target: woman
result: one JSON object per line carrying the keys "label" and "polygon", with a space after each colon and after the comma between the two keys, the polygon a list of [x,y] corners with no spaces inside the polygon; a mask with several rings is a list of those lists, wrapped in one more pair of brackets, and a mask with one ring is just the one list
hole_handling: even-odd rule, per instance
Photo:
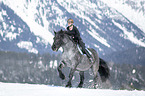
{"label": "woman", "polygon": [[68,25],[66,34],[67,34],[72,37],[73,41],[81,47],[83,54],[86,54],[90,61],[91,62],[93,62],[92,57],[86,49],[85,46],[85,44],[82,40],[80,36],[80,34],[76,26],[73,25],[74,22],[73,19],[71,19],[71,18],[67,20]]}

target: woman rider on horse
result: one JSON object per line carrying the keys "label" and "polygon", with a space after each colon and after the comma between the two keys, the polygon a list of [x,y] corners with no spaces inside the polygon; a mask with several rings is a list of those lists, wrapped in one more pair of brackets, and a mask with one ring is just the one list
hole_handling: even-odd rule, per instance
{"label": "woman rider on horse", "polygon": [[76,26],[73,25],[74,22],[73,19],[72,20],[71,18],[67,20],[68,25],[66,34],[67,34],[72,37],[73,41],[81,47],[83,54],[86,54],[90,61],[91,62],[93,62],[92,56],[90,54],[86,49],[85,46],[85,44],[82,40],[80,36],[80,34]]}

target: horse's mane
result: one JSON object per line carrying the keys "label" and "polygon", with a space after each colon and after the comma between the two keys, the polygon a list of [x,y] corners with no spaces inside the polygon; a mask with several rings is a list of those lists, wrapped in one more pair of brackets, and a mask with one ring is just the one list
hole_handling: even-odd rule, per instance
{"label": "horse's mane", "polygon": [[62,29],[56,33],[59,34],[63,39],[65,37],[72,41],[75,45],[76,44],[73,39],[72,37],[65,33],[69,32],[66,30],[62,30]]}
{"label": "horse's mane", "polygon": [[59,34],[61,37],[68,36],[70,35],[66,34],[67,30],[63,30],[62,29],[59,31],[55,33]]}

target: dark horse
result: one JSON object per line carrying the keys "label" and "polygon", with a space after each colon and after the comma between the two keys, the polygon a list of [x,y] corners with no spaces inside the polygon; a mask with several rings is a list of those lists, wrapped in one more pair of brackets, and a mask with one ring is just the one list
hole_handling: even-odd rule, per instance
{"label": "dark horse", "polygon": [[91,54],[94,60],[94,61],[92,64],[89,60],[86,55],[82,55],[79,50],[77,46],[67,34],[65,34],[66,31],[61,30],[57,32],[53,32],[55,33],[54,41],[52,46],[52,50],[54,51],[58,51],[58,50],[61,46],[63,49],[62,55],[62,59],[60,63],[60,64],[57,69],[58,69],[59,75],[61,79],[65,79],[65,75],[62,72],[62,68],[66,66],[70,67],[71,69],[69,76],[69,80],[66,86],[66,87],[70,87],[72,86],[71,83],[72,78],[75,71],[79,71],[80,77],[80,82],[78,86],[78,87],[82,87],[83,86],[84,78],[84,71],[88,70],[89,68],[93,68],[92,69],[94,76],[94,81],[93,79],[94,83],[94,88],[96,88],[97,82],[97,73],[99,72],[102,82],[106,81],[109,77],[110,73],[109,74],[109,69],[106,63],[103,59],[99,58],[98,54],[94,49],[90,48],[87,49],[93,54]]}

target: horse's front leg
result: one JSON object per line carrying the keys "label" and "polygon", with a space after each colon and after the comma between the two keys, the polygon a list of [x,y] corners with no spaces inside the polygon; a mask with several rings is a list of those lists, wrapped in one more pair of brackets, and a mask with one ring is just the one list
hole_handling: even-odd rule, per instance
{"label": "horse's front leg", "polygon": [[80,77],[80,82],[78,86],[80,88],[84,87],[83,86],[84,80],[84,71],[80,71],[79,73]]}
{"label": "horse's front leg", "polygon": [[69,81],[67,83],[66,87],[72,87],[71,81],[73,76],[73,72],[74,74],[72,67],[69,74]]}
{"label": "horse's front leg", "polygon": [[62,72],[63,67],[65,67],[66,63],[63,61],[61,61],[57,69],[59,73],[59,77],[63,80],[65,79],[65,76]]}
{"label": "horse's front leg", "polygon": [[69,74],[69,81],[67,83],[66,87],[72,87],[71,81],[73,77],[74,72],[75,72],[78,65],[77,63],[74,68],[72,68]]}

